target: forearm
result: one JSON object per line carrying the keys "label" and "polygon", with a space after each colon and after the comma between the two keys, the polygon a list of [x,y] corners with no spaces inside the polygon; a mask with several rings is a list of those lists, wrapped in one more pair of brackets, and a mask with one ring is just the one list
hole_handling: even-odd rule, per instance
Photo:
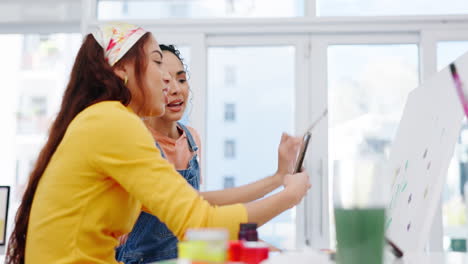
{"label": "forearm", "polygon": [[230,188],[222,190],[203,192],[200,193],[203,198],[213,205],[226,205],[238,203],[247,203],[258,199],[263,197],[267,194],[279,187],[282,183],[277,175],[273,175],[249,184],[233,188]]}
{"label": "forearm", "polygon": [[249,222],[253,222],[260,226],[286,210],[292,208],[297,202],[294,194],[292,194],[285,189],[285,190],[261,200],[256,201],[245,204],[248,216]]}

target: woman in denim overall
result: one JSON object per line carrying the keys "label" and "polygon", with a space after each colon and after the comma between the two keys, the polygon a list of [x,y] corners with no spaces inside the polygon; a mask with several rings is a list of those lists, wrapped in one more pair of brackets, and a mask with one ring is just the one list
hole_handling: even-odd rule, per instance
{"label": "woman in denim overall", "polygon": [[[157,217],[142,211],[132,231],[128,236],[125,242],[116,249],[116,259],[127,264],[139,264],[177,258],[177,244],[178,240],[168,228]],[[278,167],[277,171],[274,175],[264,178],[253,183],[238,187],[219,191],[204,192],[200,193],[211,205],[223,205],[239,203],[244,203],[256,200],[271,192],[280,186],[286,181],[285,177],[291,170],[295,155],[302,140],[283,133],[278,151]],[[188,148],[191,154],[187,167],[178,171],[187,181],[191,185],[198,190],[200,181],[200,169],[197,151],[199,148],[196,143],[192,134],[187,127],[177,122],[177,127],[179,131],[179,136],[182,132],[186,133]],[[171,75],[175,75],[171,85],[179,85],[172,93],[177,94],[179,90],[183,97],[188,97],[188,86],[186,83],[184,66],[178,50],[173,46],[160,45],[161,49],[164,53],[163,62],[167,60],[167,64],[174,65],[174,59],[180,62],[175,70],[168,70]],[[161,151],[162,156],[167,159],[167,156],[156,139],[156,145]],[[176,116],[180,121],[181,115],[179,114],[185,110],[185,104],[183,108],[178,108],[178,114],[172,116]],[[157,126],[146,124],[150,130],[156,130]],[[171,120],[166,119],[164,125],[168,122],[176,122]],[[187,153],[176,153],[176,156]],[[169,90],[169,98],[171,95],[171,87]],[[168,104],[168,107],[175,107]]]}

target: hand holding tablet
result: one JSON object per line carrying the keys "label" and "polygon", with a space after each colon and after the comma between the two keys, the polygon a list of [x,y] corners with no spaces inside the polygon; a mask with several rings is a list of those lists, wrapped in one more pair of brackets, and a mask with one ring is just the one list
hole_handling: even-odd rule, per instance
{"label": "hand holding tablet", "polygon": [[323,118],[327,116],[328,112],[327,108],[312,124],[308,129],[304,135],[303,137],[303,141],[300,148],[296,162],[294,169],[294,173],[296,173],[300,172],[303,166],[303,163],[310,140],[312,134],[312,130]]}

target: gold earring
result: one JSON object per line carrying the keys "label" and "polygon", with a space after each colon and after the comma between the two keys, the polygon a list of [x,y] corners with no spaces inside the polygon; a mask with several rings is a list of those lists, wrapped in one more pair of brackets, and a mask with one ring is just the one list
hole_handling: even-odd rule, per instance
{"label": "gold earring", "polygon": [[125,76],[124,79],[124,85],[127,85],[128,81],[128,76]]}

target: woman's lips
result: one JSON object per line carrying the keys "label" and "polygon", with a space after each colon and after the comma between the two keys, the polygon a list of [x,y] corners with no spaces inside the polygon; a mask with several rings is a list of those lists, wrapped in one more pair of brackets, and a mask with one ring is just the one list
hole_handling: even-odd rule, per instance
{"label": "woman's lips", "polygon": [[170,103],[166,104],[167,109],[168,109],[173,112],[180,112],[182,110],[184,102],[179,100],[177,101],[173,101]]}

